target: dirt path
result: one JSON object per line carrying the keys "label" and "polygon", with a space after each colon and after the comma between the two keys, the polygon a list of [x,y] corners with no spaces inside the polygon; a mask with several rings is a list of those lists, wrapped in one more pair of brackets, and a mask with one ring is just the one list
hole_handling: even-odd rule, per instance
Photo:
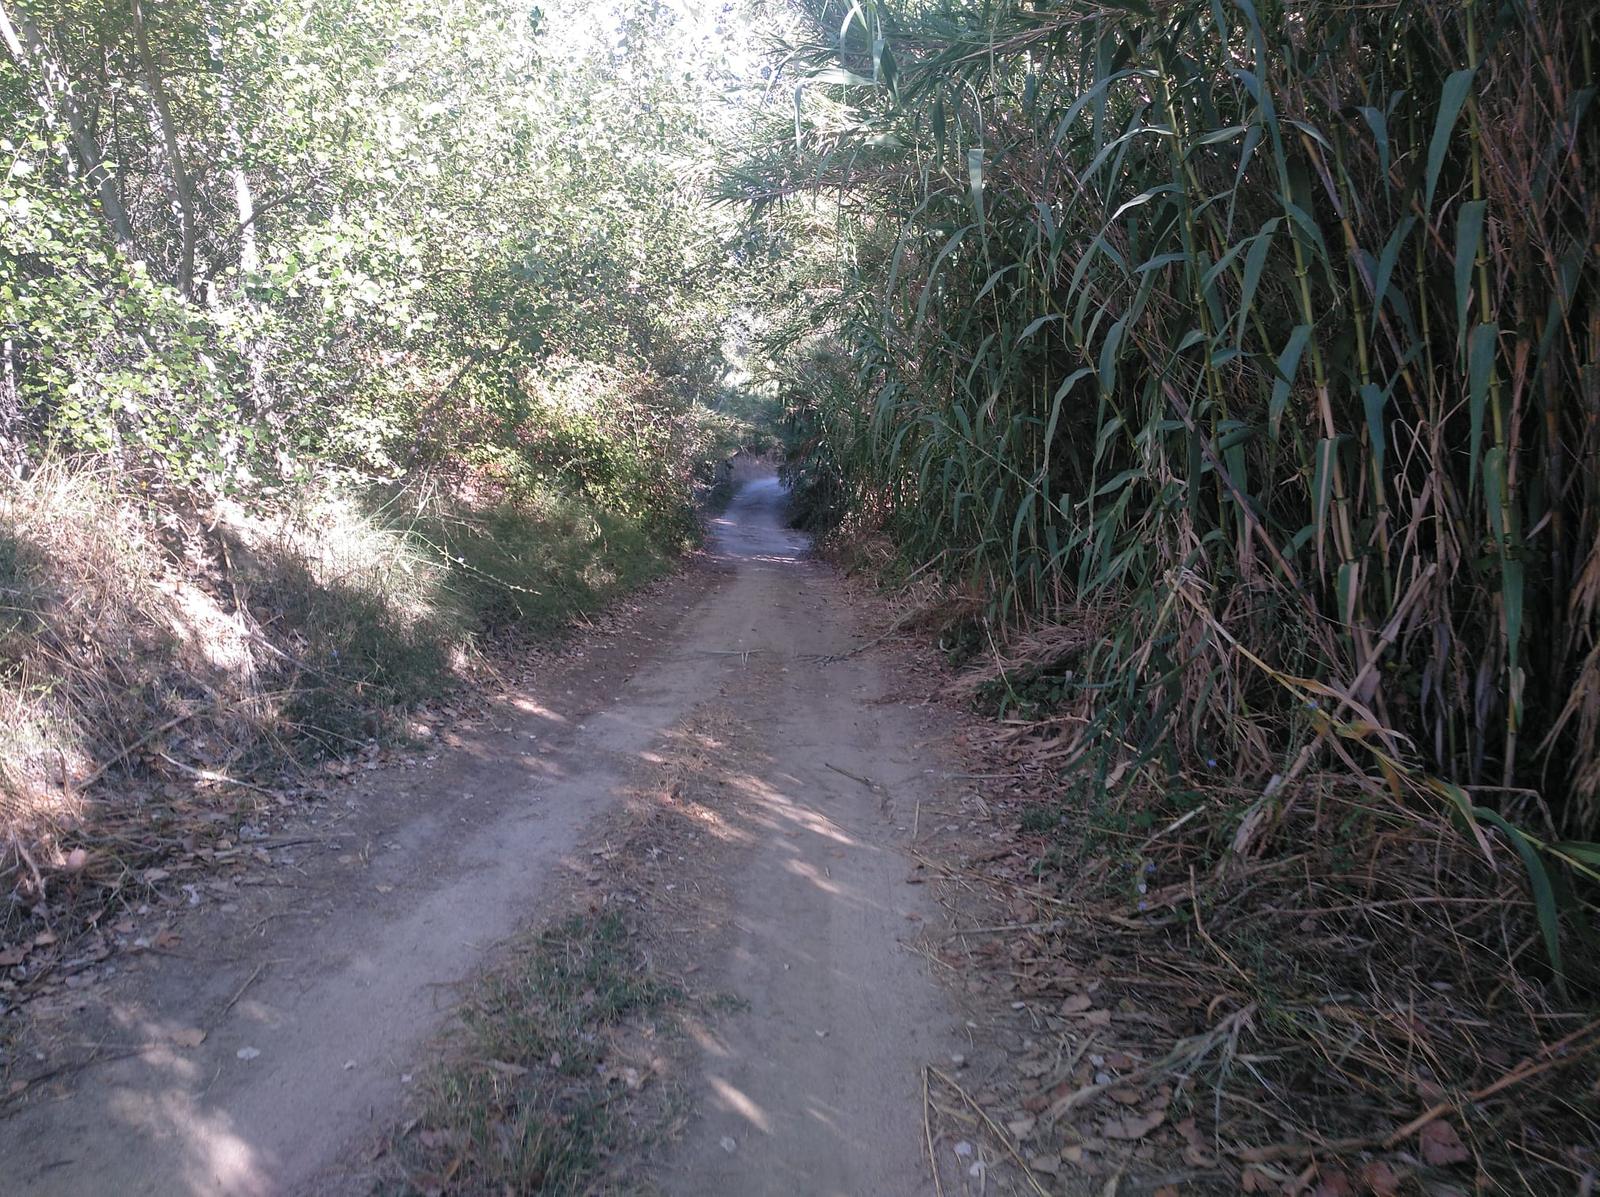
{"label": "dirt path", "polygon": [[[908,1194],[928,1191],[921,1141],[920,1065],[945,1053],[953,1015],[919,959],[903,946],[929,914],[903,851],[927,778],[932,716],[886,700],[884,680],[866,655],[844,656],[859,642],[830,571],[801,559],[804,538],[783,528],[775,480],[749,482],[715,528],[711,579],[670,588],[635,641],[624,637],[562,693],[514,695],[482,731],[419,770],[381,772],[368,779],[368,797],[340,823],[308,825],[309,855],[289,861],[289,883],[194,916],[179,950],[121,974],[91,997],[115,1060],[88,1068],[0,1123],[6,1193],[263,1194],[300,1190],[396,1113],[450,1002],[450,987],[488,959],[497,943],[538,912],[588,823],[615,805],[630,769],[673,722],[736,679],[744,719],[761,732],[764,766],[746,786],[749,836],[732,881],[733,919],[703,950],[708,978],[749,1005],[705,1037],[696,1110],[680,1145],[643,1186],[684,1194]],[[673,600],[694,602],[679,619]]]}
{"label": "dirt path", "polygon": [[880,669],[866,656],[847,656],[857,645],[834,578],[826,569],[792,559],[792,541],[779,524],[776,486],[758,484],[743,491],[731,510],[729,544],[746,559],[741,573],[750,594],[724,638],[725,649],[749,649],[749,720],[759,728],[764,748],[760,770],[743,781],[751,843],[733,886],[733,926],[711,954],[712,979],[750,1005],[746,1014],[726,1020],[703,1046],[701,1115],[658,1182],[673,1194],[897,1195],[930,1192],[922,1143],[921,1066],[948,1057],[952,1014],[921,960],[904,946],[928,916],[924,886],[906,884],[912,863],[905,853],[919,802],[927,789],[934,716],[889,701]]}

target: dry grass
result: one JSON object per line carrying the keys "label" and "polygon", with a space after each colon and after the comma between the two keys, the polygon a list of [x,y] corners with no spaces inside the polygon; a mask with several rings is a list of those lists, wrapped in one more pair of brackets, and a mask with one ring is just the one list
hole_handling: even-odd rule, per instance
{"label": "dry grass", "polygon": [[[988,1086],[993,1120],[1027,1127],[1026,1154],[1098,1183],[1120,1174],[1128,1192],[1172,1182],[1185,1191],[1301,1193],[1581,1192],[1600,1172],[1600,1022],[1593,1004],[1563,994],[1544,954],[1541,927],[1516,852],[1492,831],[1480,845],[1449,820],[1340,770],[1306,769],[1268,801],[1216,774],[1159,770],[1129,745],[1101,754],[1093,703],[1082,699],[991,724],[978,745],[983,802],[1004,846],[942,871],[957,933],[937,946],[942,963],[988,980],[993,996],[1025,1004],[1032,1047],[1015,1061],[1010,1083]],[[1005,642],[949,680],[947,691],[969,704],[1025,688],[1021,680],[1071,668],[1101,633],[1097,619],[1075,626],[1039,627]],[[1569,961],[1568,990],[1592,992],[1591,961]]]}
{"label": "dry grass", "polygon": [[42,930],[63,944],[84,919],[142,894],[136,879],[201,824],[220,835],[260,803],[316,791],[302,771],[320,759],[349,755],[396,731],[398,713],[478,672],[477,643],[487,633],[548,635],[666,569],[674,546],[650,536],[636,520],[593,509],[571,496],[545,495],[475,507],[437,493],[392,495],[376,505],[325,488],[270,511],[221,502],[204,513],[147,507],[104,473],[49,464],[0,491],[0,892],[0,950],[29,957],[3,984],[26,987],[49,972],[53,953],[28,947]]}

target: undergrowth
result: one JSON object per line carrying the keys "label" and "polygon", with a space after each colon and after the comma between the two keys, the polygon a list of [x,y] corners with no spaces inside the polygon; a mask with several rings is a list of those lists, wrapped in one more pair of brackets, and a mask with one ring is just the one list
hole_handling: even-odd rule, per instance
{"label": "undergrowth", "polygon": [[986,635],[956,624],[947,652],[985,663],[968,699],[1007,721],[1060,720],[1051,735],[1091,747],[1106,775],[1205,776],[1219,795],[1197,819],[1244,858],[1302,848],[1280,834],[1313,775],[1341,773],[1376,806],[1411,810],[1420,830],[1452,826],[1492,869],[1522,870],[1538,933],[1517,964],[1557,985],[1597,930],[1600,855],[1600,489],[1596,485],[1596,239],[1594,86],[1600,31],[1592,4],[1287,4],[1249,0],[1047,6],[983,0],[931,6],[876,0],[838,18],[798,0],[771,68],[786,84],[723,186],[793,258],[774,289],[770,372],[784,396],[793,480],[813,521],[894,539],[893,567],[972,591]]}

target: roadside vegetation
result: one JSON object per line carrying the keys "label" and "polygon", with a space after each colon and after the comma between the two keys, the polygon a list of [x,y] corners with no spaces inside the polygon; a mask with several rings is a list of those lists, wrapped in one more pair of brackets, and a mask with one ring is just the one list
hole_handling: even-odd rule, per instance
{"label": "roadside vegetation", "polygon": [[[1221,1168],[1217,1184],[1301,1191],[1353,1180],[1376,1152],[1425,1157],[1420,1182],[1533,1193],[1579,1191],[1596,1176],[1595,883],[1600,880],[1600,442],[1596,438],[1596,14],[1581,4],[925,4],[790,5],[766,133],[722,183],[788,251],[766,329],[804,519],[854,549],[880,535],[889,547],[867,561],[907,589],[963,674],[956,692],[995,716],[1040,808],[1018,818],[1042,921],[1097,911],[1093,941],[1136,973],[1164,957],[1204,999],[1167,1065]],[[1085,933],[1071,918],[1029,957],[1071,961]]]}
{"label": "roadside vegetation", "polygon": [[[715,25],[648,5],[562,4],[557,11],[489,0],[424,12],[383,0],[144,4],[3,0],[0,12],[0,886],[0,945],[10,966],[96,911],[140,893],[137,879],[185,829],[166,817],[199,792],[209,816],[286,771],[354,752],[389,734],[406,708],[468,678],[495,643],[551,632],[664,571],[699,536],[695,511],[730,453],[760,439],[761,398],[740,391],[738,222],[703,197],[738,91]],[[16,977],[48,969],[43,950]]]}

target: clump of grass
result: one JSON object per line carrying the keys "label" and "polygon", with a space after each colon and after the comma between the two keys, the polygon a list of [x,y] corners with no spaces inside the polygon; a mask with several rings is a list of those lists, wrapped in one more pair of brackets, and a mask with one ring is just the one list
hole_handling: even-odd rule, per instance
{"label": "clump of grass", "polygon": [[298,755],[335,755],[383,733],[392,713],[438,693],[455,678],[472,633],[471,612],[450,591],[451,568],[434,554],[371,514],[367,505],[346,497],[312,496],[285,517],[254,518],[238,513],[224,528],[229,589],[235,616],[251,628],[255,645],[264,649],[262,667],[287,694],[279,709],[281,742]]}
{"label": "clump of grass", "polygon": [[1024,834],[1041,835],[1053,832],[1062,824],[1062,813],[1059,807],[1052,803],[1040,802],[1024,808],[1019,819],[1019,828]]}
{"label": "clump of grass", "polygon": [[0,491],[0,714],[0,808],[10,826],[43,830],[72,817],[76,810],[74,778],[90,770],[109,744],[127,743],[142,728],[171,716],[184,690],[171,665],[182,649],[171,612],[171,594],[163,590],[159,551],[149,531],[127,507],[116,502],[103,475],[51,466]]}
{"label": "clump of grass", "polygon": [[609,1102],[628,1085],[606,1069],[611,1038],[625,1023],[660,1012],[682,995],[678,989],[653,977],[632,932],[617,912],[575,914],[556,927],[538,934],[482,982],[464,1007],[453,1061],[430,1077],[424,1115],[406,1149],[410,1183],[422,1191],[448,1171],[452,1193],[582,1193],[596,1171],[606,1138]]}

